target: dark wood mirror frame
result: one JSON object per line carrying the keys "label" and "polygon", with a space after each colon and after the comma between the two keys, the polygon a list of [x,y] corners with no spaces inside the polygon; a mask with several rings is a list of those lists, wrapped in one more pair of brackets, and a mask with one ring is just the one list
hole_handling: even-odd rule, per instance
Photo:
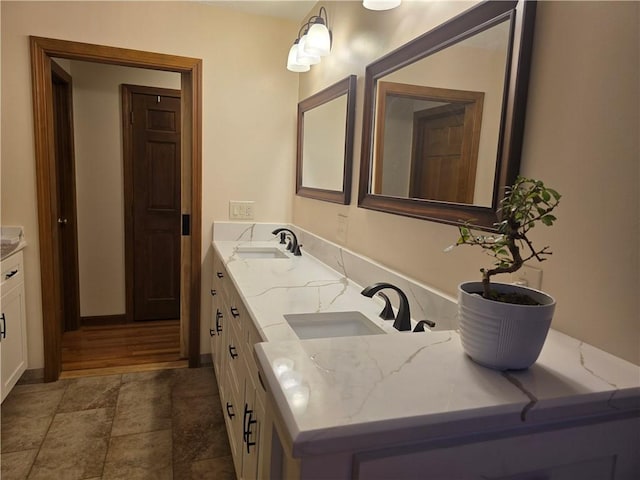
{"label": "dark wood mirror frame", "polygon": [[[297,142],[296,185],[296,195],[341,204],[349,204],[350,200],[353,158],[353,143],[355,124],[355,100],[357,75],[351,75],[342,80],[298,103]],[[347,95],[343,173],[343,187],[342,191],[315,188],[302,185],[304,125],[304,113],[337,98],[343,95]]]}
{"label": "dark wood mirror frame", "polygon": [[[359,207],[443,223],[457,225],[467,222],[486,230],[493,230],[498,218],[498,208],[506,187],[512,184],[519,172],[531,55],[536,4],[532,1],[486,1],[468,10],[366,66],[362,142],[359,188]],[[511,19],[511,40],[508,53],[508,68],[505,82],[494,186],[491,207],[487,207],[380,195],[370,193],[373,151],[373,134],[376,115],[376,86],[379,79],[418,60],[425,58],[502,21]]]}

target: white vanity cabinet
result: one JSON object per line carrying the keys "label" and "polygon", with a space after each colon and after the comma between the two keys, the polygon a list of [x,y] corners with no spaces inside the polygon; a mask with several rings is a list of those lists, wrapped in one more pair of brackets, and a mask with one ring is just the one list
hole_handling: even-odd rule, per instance
{"label": "white vanity cabinet", "polygon": [[265,408],[265,391],[261,381],[253,354],[253,345],[262,341],[244,304],[228,275],[223,263],[216,253],[214,257],[214,267],[212,287],[213,303],[210,329],[212,356],[219,389],[222,407],[237,476],[240,479],[252,480],[265,477],[262,473],[266,467],[265,463],[262,459],[268,457],[269,446],[261,432],[270,430]]}
{"label": "white vanity cabinet", "polygon": [[2,402],[27,368],[27,347],[23,258],[22,251],[18,251],[7,258],[0,263],[1,285],[1,294],[0,307],[1,311],[0,332],[1,380],[0,385]]}

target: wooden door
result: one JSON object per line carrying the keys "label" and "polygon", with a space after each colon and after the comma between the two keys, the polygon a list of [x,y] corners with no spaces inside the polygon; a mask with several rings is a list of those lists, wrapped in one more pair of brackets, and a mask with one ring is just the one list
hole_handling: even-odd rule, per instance
{"label": "wooden door", "polygon": [[57,218],[59,239],[58,243],[59,269],[59,279],[61,302],[61,331],[78,330],[80,321],[79,294],[79,280],[75,173],[73,119],[72,96],[72,78],[67,72],[54,62],[52,62],[52,89],[54,124],[54,141],[57,193]]}
{"label": "wooden door", "polygon": [[131,92],[132,168],[133,258],[133,319],[140,320],[180,319],[181,172],[181,146],[180,91],[127,86]]}

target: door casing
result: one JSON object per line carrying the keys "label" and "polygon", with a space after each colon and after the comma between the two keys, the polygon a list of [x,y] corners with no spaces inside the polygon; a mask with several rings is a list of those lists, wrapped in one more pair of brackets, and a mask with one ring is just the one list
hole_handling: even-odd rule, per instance
{"label": "door casing", "polygon": [[56,181],[51,70],[51,57],[176,72],[181,74],[182,107],[183,115],[183,142],[182,169],[190,179],[187,203],[183,200],[183,213],[191,214],[191,231],[189,237],[183,238],[182,261],[183,302],[188,326],[188,358],[190,367],[199,367],[200,327],[200,300],[202,213],[202,59],[32,36],[30,41],[34,119],[35,152],[42,298],[44,349],[44,381],[57,381],[61,371],[61,289],[58,281],[60,265],[57,253],[59,244],[56,205],[57,186]]}

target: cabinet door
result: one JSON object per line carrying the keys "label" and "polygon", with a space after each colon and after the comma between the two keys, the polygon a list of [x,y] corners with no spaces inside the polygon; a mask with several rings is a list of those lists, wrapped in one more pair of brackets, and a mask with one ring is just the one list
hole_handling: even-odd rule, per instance
{"label": "cabinet door", "polygon": [[1,345],[1,396],[3,400],[26,369],[27,365],[26,337],[25,326],[26,319],[25,312],[24,283],[22,283],[7,292],[3,292],[1,300],[2,320],[2,334],[0,339]]}

